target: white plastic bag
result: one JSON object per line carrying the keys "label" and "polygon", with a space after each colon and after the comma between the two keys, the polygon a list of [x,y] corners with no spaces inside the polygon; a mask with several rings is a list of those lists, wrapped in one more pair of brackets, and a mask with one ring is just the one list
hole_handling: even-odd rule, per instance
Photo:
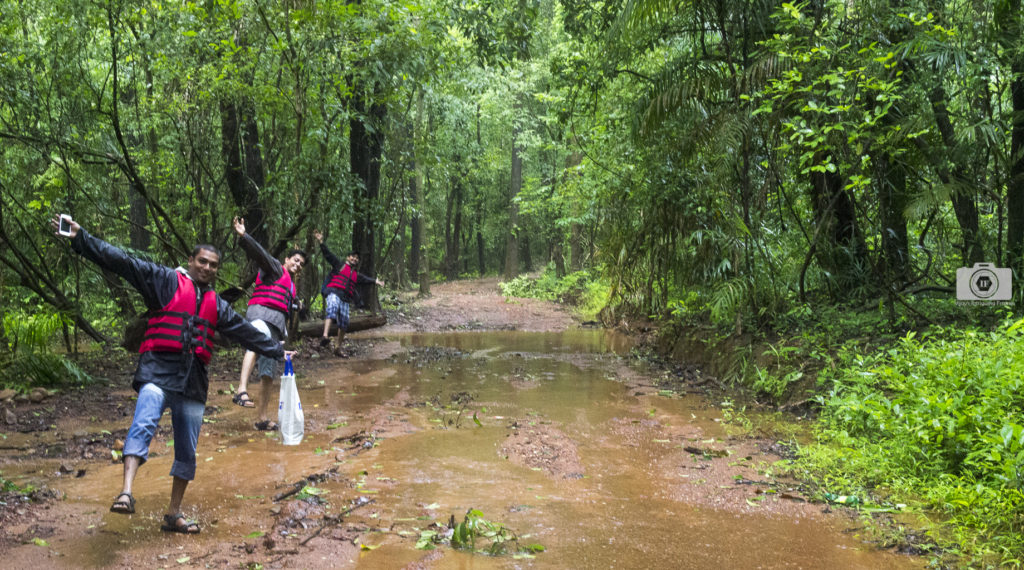
{"label": "white plastic bag", "polygon": [[282,438],[282,443],[286,445],[298,445],[302,441],[304,434],[304,415],[295,381],[294,371],[290,357],[288,357],[285,364],[284,373],[281,378],[278,417],[278,421]]}

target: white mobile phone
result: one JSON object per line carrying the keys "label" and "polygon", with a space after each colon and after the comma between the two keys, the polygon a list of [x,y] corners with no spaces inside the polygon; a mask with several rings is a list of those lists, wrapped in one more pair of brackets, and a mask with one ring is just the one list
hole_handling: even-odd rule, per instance
{"label": "white mobile phone", "polygon": [[58,234],[66,236],[71,236],[71,222],[72,220],[70,216],[65,214],[60,214],[59,221]]}

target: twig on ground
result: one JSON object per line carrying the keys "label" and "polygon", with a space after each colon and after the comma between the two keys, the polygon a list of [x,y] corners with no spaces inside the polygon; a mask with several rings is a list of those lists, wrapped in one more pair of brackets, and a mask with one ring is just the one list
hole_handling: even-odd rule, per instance
{"label": "twig on ground", "polygon": [[277,495],[272,498],[272,502],[278,502],[286,498],[301,492],[307,485],[322,482],[337,474],[337,467],[333,467],[325,473],[315,474],[306,477],[292,484],[291,489]]}
{"label": "twig on ground", "polygon": [[370,499],[351,507],[340,513],[334,516],[325,516],[323,520],[323,524],[311,535],[299,543],[302,547],[314,538],[320,535],[323,530],[329,527],[340,523],[343,521],[343,517],[349,514],[356,509],[374,503],[376,500]]}

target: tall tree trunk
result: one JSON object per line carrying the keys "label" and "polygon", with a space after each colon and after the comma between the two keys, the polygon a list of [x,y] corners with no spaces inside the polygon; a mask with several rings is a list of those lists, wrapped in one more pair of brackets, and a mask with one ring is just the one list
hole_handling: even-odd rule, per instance
{"label": "tall tree trunk", "polygon": [[394,253],[392,256],[393,261],[392,280],[396,289],[402,290],[407,286],[407,282],[405,272],[405,257],[406,227],[407,223],[403,217],[398,223],[396,229],[396,235],[393,248]]}
{"label": "tall tree trunk", "polygon": [[409,275],[412,280],[419,281],[419,271],[421,250],[422,198],[420,194],[418,179],[419,175],[419,162],[414,157],[410,168],[414,173],[409,182],[409,193],[413,200],[412,214],[410,218],[410,227],[409,270]]}
{"label": "tall tree trunk", "polygon": [[583,266],[582,262],[583,254],[583,226],[577,222],[573,222],[570,226],[570,270],[574,272],[582,270]]}
{"label": "tall tree trunk", "polygon": [[260,192],[265,184],[265,176],[254,107],[251,101],[245,100],[241,102],[225,101],[221,103],[222,153],[225,165],[225,178],[235,206],[241,211],[246,224],[246,231],[261,244],[267,244],[266,209],[260,198]]}
{"label": "tall tree trunk", "polygon": [[[446,234],[445,273],[447,279],[453,280],[458,278],[461,239],[462,227],[461,229],[462,219],[461,214],[463,198],[462,178],[461,173],[456,173],[452,180],[452,188],[448,198],[446,217]],[[459,159],[457,155],[455,159],[457,163]]]}
{"label": "tall tree trunk", "polygon": [[533,271],[533,264],[531,250],[530,233],[525,231],[521,241],[522,254],[524,271],[529,272]]}
{"label": "tall tree trunk", "polygon": [[[979,215],[974,193],[967,181],[963,165],[955,162],[951,174],[944,168],[939,169],[940,179],[946,184],[951,186],[950,198],[962,235],[962,254],[966,266],[985,260],[979,225]],[[944,144],[947,156],[955,156],[956,141],[954,128],[949,117],[946,92],[940,83],[929,94],[937,128]]]}
{"label": "tall tree trunk", "polygon": [[[512,279],[519,273],[519,235],[518,221],[519,213],[516,198],[521,189],[522,183],[522,159],[518,142],[519,129],[518,125],[514,130],[513,135],[511,159],[510,193],[509,200],[509,223],[506,238],[506,253],[504,277],[507,281]],[[517,103],[515,107],[519,109],[522,105]]]}
{"label": "tall tree trunk", "polygon": [[[479,276],[482,277],[486,273],[485,252],[483,234],[483,196],[479,189],[476,189],[475,194],[474,223],[475,229],[476,251],[477,264]],[[480,104],[476,103],[476,149],[483,149],[481,135]],[[476,161],[476,153],[474,153],[473,161]]]}
{"label": "tall tree trunk", "polygon": [[867,267],[867,247],[857,223],[855,208],[849,193],[844,188],[843,178],[836,172],[816,172],[811,174],[812,206],[814,210],[816,223],[820,225],[815,232],[815,241],[810,247],[817,252],[817,257],[822,268],[838,276],[843,276],[851,280],[858,280],[862,277],[853,274],[857,267]]}
{"label": "tall tree trunk", "polygon": [[897,163],[886,153],[876,158],[878,173],[876,177],[878,188],[879,218],[881,222],[882,248],[886,286],[898,288],[905,282],[908,276],[909,258],[907,222],[904,212],[908,202],[906,173],[902,165]]}
{"label": "tall tree trunk", "polygon": [[413,231],[413,253],[417,270],[415,274],[419,284],[419,297],[430,296],[429,260],[425,250],[425,219],[422,214],[425,203],[425,168],[420,155],[426,150],[421,147],[421,141],[425,140],[425,135],[423,131],[424,109],[425,105],[424,94],[421,88],[417,96],[415,148],[414,155],[418,157],[415,163],[414,181],[415,185],[415,211]]}
{"label": "tall tree trunk", "polygon": [[453,251],[455,247],[453,241],[458,237],[453,235],[453,227],[454,204],[455,200],[457,183],[454,176],[451,177],[449,188],[446,199],[446,206],[444,226],[445,242],[445,250],[442,265],[442,270],[446,278],[450,280],[452,279],[451,275],[454,262],[453,257]]}
{"label": "tall tree trunk", "polygon": [[[356,200],[355,219],[352,236],[352,249],[360,254],[359,272],[377,276],[376,245],[376,221],[374,217],[374,207],[379,193],[380,177],[380,166],[383,148],[383,131],[386,106],[378,101],[380,86],[375,84],[371,93],[357,86],[353,103],[353,112],[350,119],[350,170],[360,183],[359,196]],[[360,297],[369,311],[376,313],[381,309],[376,285],[368,284],[359,287]],[[370,98],[368,114],[366,97]]]}
{"label": "tall tree trunk", "polygon": [[[570,262],[569,267],[570,271],[576,272],[583,269],[582,259],[583,255],[583,229],[581,224],[577,222],[572,222],[570,226],[569,245],[569,250]],[[568,176],[580,176],[576,169],[582,162],[583,156],[580,152],[573,152],[566,159],[565,169]],[[573,143],[578,143],[574,136]],[[573,208],[581,208],[578,204]],[[578,211],[573,214],[579,214]]]}
{"label": "tall tree trunk", "polygon": [[475,215],[475,224],[476,252],[478,271],[481,277],[486,273],[485,252],[483,233],[483,201],[481,197],[478,197]]}
{"label": "tall tree trunk", "polygon": [[561,243],[557,241],[552,243],[551,254],[552,261],[555,263],[556,275],[559,278],[565,277],[566,273],[566,268],[564,260],[563,247]]}
{"label": "tall tree trunk", "polygon": [[[1007,184],[1007,253],[1008,265],[1014,269],[1019,283],[1024,285],[1024,57],[1018,49],[1011,65],[1013,79],[1011,83],[1011,98],[1013,110],[1009,178]],[[1014,37],[1020,42],[1020,1],[1013,3],[1016,9],[1012,29],[1018,32]]]}
{"label": "tall tree trunk", "polygon": [[[146,200],[136,187],[134,183],[130,183],[130,227],[129,238],[131,247],[138,251],[148,251],[151,243],[151,236],[147,229],[148,221]],[[151,125],[146,136],[147,145],[151,161],[155,163],[158,159],[158,136],[155,126]],[[148,55],[143,57],[144,72],[146,80],[146,89],[147,97],[150,101],[154,101],[154,80]]]}

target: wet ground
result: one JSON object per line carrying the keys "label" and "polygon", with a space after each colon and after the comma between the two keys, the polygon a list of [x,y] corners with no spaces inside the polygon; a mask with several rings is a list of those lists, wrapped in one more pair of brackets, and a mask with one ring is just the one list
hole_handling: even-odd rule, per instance
{"label": "wet ground", "polygon": [[[922,560],[877,549],[852,516],[806,500],[795,483],[775,478],[771,442],[733,438],[721,412],[701,395],[665,392],[658,373],[627,357],[631,340],[608,331],[573,327],[561,331],[531,332],[527,321],[558,329],[569,318],[556,309],[523,303],[510,307],[511,319],[495,317],[505,306],[470,313],[484,319],[449,321],[421,305],[396,317],[388,328],[351,335],[354,358],[344,360],[307,353],[296,365],[307,436],[299,446],[282,446],[276,436],[252,431],[253,412],[231,405],[229,394],[213,395],[200,443],[199,471],[186,496],[187,513],[204,527],[198,537],[161,533],[158,523],[167,501],[172,453],[167,429],[159,434],[135,484],[138,512],[130,517],[107,512],[120,484],[121,466],[103,456],[127,426],[131,392],[103,390],[89,395],[105,403],[103,416],[52,418],[52,428],[6,434],[0,468],[7,478],[57,489],[65,499],[36,506],[9,505],[0,543],[5,567],[488,568],[920,568]],[[443,537],[471,508],[501,531],[507,554],[489,556],[430,542],[431,532]],[[451,312],[468,304],[441,293],[432,302]],[[232,370],[223,370],[214,387],[229,383]],[[490,548],[495,541],[479,535],[476,549]]]}

